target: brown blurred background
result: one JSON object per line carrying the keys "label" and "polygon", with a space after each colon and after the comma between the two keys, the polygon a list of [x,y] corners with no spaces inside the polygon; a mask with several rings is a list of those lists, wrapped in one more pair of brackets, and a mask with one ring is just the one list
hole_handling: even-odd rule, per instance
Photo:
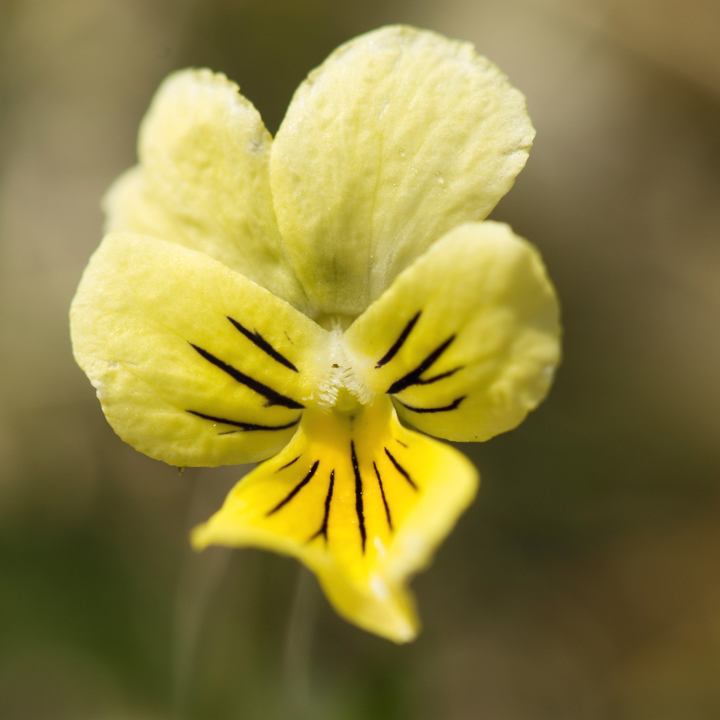
{"label": "brown blurred background", "polygon": [[[7,720],[242,720],[285,718],[400,720],[713,720],[720,717],[720,51],[719,0],[365,0],[0,0],[0,718]],[[66,312],[85,263],[101,238],[100,196],[117,173],[134,163],[136,128],[159,81],[174,68],[206,65],[235,79],[275,132],[297,83],[340,42],[389,22],[405,22],[471,41],[500,66],[526,95],[538,136],[527,167],[494,214],[540,246],[564,305],[565,360],[550,398],[517,432],[466,448],[484,475],[481,492],[428,571],[414,582],[426,628],[416,643],[400,648],[359,631],[335,617],[311,579],[289,560],[251,550],[190,552],[187,531],[216,508],[243,468],[178,471],[146,458],[122,443],[107,426],[89,383],[71,358]]]}

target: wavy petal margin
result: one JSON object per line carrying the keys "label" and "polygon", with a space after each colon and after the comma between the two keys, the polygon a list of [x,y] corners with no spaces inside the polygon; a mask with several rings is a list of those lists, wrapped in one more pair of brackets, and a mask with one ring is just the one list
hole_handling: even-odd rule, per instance
{"label": "wavy petal margin", "polygon": [[327,366],[327,332],[279,298],[205,254],[149,237],[113,232],[105,238],[86,269],[71,308],[71,331],[75,358],[95,386],[106,417],[121,438],[148,456],[179,466],[209,466],[244,463],[267,458],[285,446],[297,428],[303,408],[317,404],[317,390]]}
{"label": "wavy petal margin", "polygon": [[517,426],[546,396],[560,358],[560,324],[558,299],[537,250],[503,224],[488,221],[463,225],[451,231],[397,278],[389,290],[357,319],[343,337],[350,352],[355,357],[355,374],[372,392],[392,394],[399,416],[414,427],[439,437],[457,441],[483,441]]}
{"label": "wavy petal margin", "polygon": [[277,225],[270,188],[269,161],[272,139],[255,108],[223,74],[190,69],[171,74],[160,86],[141,125],[138,147],[140,164],[118,177],[104,200],[108,231],[126,231],[148,235],[204,252],[296,306],[305,309],[307,301],[287,258]]}
{"label": "wavy petal margin", "polygon": [[477,470],[464,456],[450,447],[402,427],[387,397],[380,397],[371,406],[358,406],[352,413],[305,411],[297,436],[281,454],[259,466],[232,490],[221,510],[193,532],[193,543],[199,550],[211,544],[261,547],[295,557],[316,573],[327,596],[339,614],[360,627],[397,642],[408,642],[416,636],[419,626],[412,598],[405,586],[409,576],[427,565],[438,543],[450,532],[460,514],[474,498],[478,481]]}
{"label": "wavy petal margin", "polygon": [[325,313],[357,316],[389,286],[395,276],[451,228],[463,222],[483,220],[512,185],[525,162],[534,134],[526,109],[525,98],[489,60],[476,54],[472,45],[449,40],[440,34],[394,25],[363,35],[338,48],[297,90],[271,149],[271,184],[279,226],[294,265],[313,305]]}

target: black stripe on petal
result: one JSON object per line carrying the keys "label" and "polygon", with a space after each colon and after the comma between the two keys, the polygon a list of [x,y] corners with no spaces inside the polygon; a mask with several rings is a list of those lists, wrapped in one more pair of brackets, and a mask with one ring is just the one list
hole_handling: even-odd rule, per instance
{"label": "black stripe on petal", "polygon": [[407,470],[402,466],[390,452],[387,448],[383,448],[387,456],[398,471],[407,481],[413,489],[417,491],[418,487],[411,477]]}
{"label": "black stripe on petal", "polygon": [[192,343],[189,343],[193,349],[205,359],[212,364],[240,383],[266,398],[266,406],[281,406],[293,409],[302,409],[304,406],[254,379],[221,360],[209,352],[198,346]]}
{"label": "black stripe on petal", "polygon": [[218,423],[230,425],[244,431],[278,431],[288,429],[298,424],[299,418],[287,424],[276,426],[257,424],[237,421],[226,418],[219,417],[206,414],[192,410],[185,410],[190,414],[206,420]]}
{"label": "black stripe on petal", "polygon": [[451,411],[457,409],[462,402],[468,396],[462,396],[455,399],[451,404],[440,407],[431,407],[427,408],[410,406],[404,403],[397,398],[396,401],[406,409],[412,412],[419,413],[434,413]]}
{"label": "black stripe on petal", "polygon": [[[387,390],[387,394],[396,394],[413,385],[422,384],[421,375],[429,369],[441,356],[454,340],[457,336],[453,334],[434,350],[414,369],[393,383]],[[440,379],[439,375],[436,379]]]}
{"label": "black stripe on petal", "polygon": [[385,365],[394,357],[404,344],[421,315],[421,311],[419,311],[410,320],[406,325],[395,342],[386,353],[376,364],[375,368],[378,369]]}
{"label": "black stripe on petal", "polygon": [[279,502],[276,506],[266,513],[266,516],[270,516],[279,510],[294,498],[300,491],[313,477],[319,465],[319,461],[315,461],[308,473],[288,494],[284,499]]}
{"label": "black stripe on petal", "polygon": [[298,373],[296,366],[280,353],[266,340],[257,331],[253,332],[249,330],[230,316],[226,316],[236,329],[260,349],[277,362]]}
{"label": "black stripe on petal", "polygon": [[393,526],[390,509],[385,495],[382,480],[379,471],[375,462],[373,462],[373,465],[378,481],[384,506],[389,527],[392,532],[393,530]]}
{"label": "black stripe on petal", "polygon": [[355,449],[354,441],[351,441],[351,455],[352,463],[355,479],[356,509],[361,537],[362,549],[363,554],[365,553],[366,541],[366,533],[363,500],[363,485]]}
{"label": "black stripe on petal", "polygon": [[328,490],[325,501],[323,522],[320,528],[309,540],[312,540],[322,535],[327,543],[328,539],[328,525],[331,503],[333,495],[333,491],[335,478],[335,471],[332,469],[330,476],[330,481]]}

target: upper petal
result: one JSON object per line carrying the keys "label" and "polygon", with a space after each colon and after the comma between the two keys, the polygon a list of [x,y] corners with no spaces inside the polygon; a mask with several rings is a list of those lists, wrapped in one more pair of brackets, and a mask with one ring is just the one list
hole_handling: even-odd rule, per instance
{"label": "upper petal", "polygon": [[282,300],[207,255],[146,236],[115,232],[107,236],[88,264],[71,308],[71,329],[75,359],[93,382],[108,420],[121,438],[149,456],[180,466],[234,464],[263,459],[281,450],[296,430],[303,408],[315,405],[314,394],[326,366],[327,332]]}
{"label": "upper petal", "polygon": [[560,357],[560,330],[558,301],[538,253],[528,242],[514,235],[507,225],[491,222],[465,224],[450,232],[396,279],[390,289],[353,323],[344,336],[347,349],[355,356],[355,375],[373,391],[391,393],[400,417],[425,432],[448,439],[461,441],[484,440],[517,426],[545,397]]}
{"label": "upper petal", "polygon": [[255,108],[238,91],[238,87],[223,75],[204,70],[185,70],[170,75],[161,85],[141,126],[138,149],[140,165],[124,173],[112,187],[105,199],[108,230],[138,232],[200,250],[269,289],[298,307],[305,306],[305,298],[284,252],[274,213],[269,180],[269,157],[272,140]]}
{"label": "upper petal", "polygon": [[313,303],[322,311],[356,316],[385,290],[394,277],[448,230],[462,222],[484,219],[509,188],[525,163],[534,134],[522,95],[490,61],[476,54],[471,44],[451,41],[435,33],[404,27],[387,27],[355,39],[336,50],[297,90],[271,150],[272,187],[278,222],[293,263]]}

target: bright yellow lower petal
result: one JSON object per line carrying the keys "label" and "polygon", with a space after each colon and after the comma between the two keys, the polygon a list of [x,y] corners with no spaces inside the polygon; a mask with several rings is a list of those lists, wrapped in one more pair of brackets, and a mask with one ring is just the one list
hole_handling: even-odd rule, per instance
{"label": "bright yellow lower petal", "polygon": [[448,230],[462,222],[483,220],[509,188],[525,163],[534,134],[522,96],[493,63],[476,54],[472,45],[449,40],[439,34],[395,25],[360,36],[339,48],[298,88],[271,149],[271,181],[279,225],[294,265],[315,307],[327,313],[356,316],[387,288],[394,277]]}
{"label": "bright yellow lower petal", "polygon": [[145,236],[114,232],[106,237],[87,267],[71,308],[71,327],[74,355],[95,386],[105,414],[117,433],[135,448],[155,458],[180,466],[234,464],[263,459],[276,453],[293,437],[303,409],[317,402],[318,386],[325,380],[327,332],[285,302],[205,254]]}
{"label": "bright yellow lower petal", "polygon": [[560,329],[558,301],[538,252],[526,241],[513,234],[507,225],[491,222],[466,224],[451,231],[397,278],[389,290],[363,313],[344,335],[345,344],[354,359],[354,376],[375,393],[390,393],[403,420],[432,435],[458,441],[484,440],[517,426],[546,396],[560,357]]}
{"label": "bright yellow lower petal", "polygon": [[269,159],[272,140],[255,108],[224,75],[206,70],[185,70],[171,74],[161,85],[141,126],[139,141],[139,165],[120,176],[104,200],[108,231],[123,231],[145,234],[201,251],[267,288],[297,307],[305,307],[306,300],[286,257],[275,218],[269,180]]}
{"label": "bright yellow lower petal", "polygon": [[370,406],[357,406],[349,412],[306,410],[295,438],[281,454],[259,466],[233,489],[221,510],[193,533],[193,544],[199,549],[211,544],[238,546],[253,545],[295,556],[316,573],[331,603],[341,615],[363,628],[400,643],[414,639],[419,629],[413,602],[405,584],[408,576],[426,565],[439,541],[448,533],[477,490],[478,475],[473,465],[455,449],[401,427],[388,398],[380,397]]}

